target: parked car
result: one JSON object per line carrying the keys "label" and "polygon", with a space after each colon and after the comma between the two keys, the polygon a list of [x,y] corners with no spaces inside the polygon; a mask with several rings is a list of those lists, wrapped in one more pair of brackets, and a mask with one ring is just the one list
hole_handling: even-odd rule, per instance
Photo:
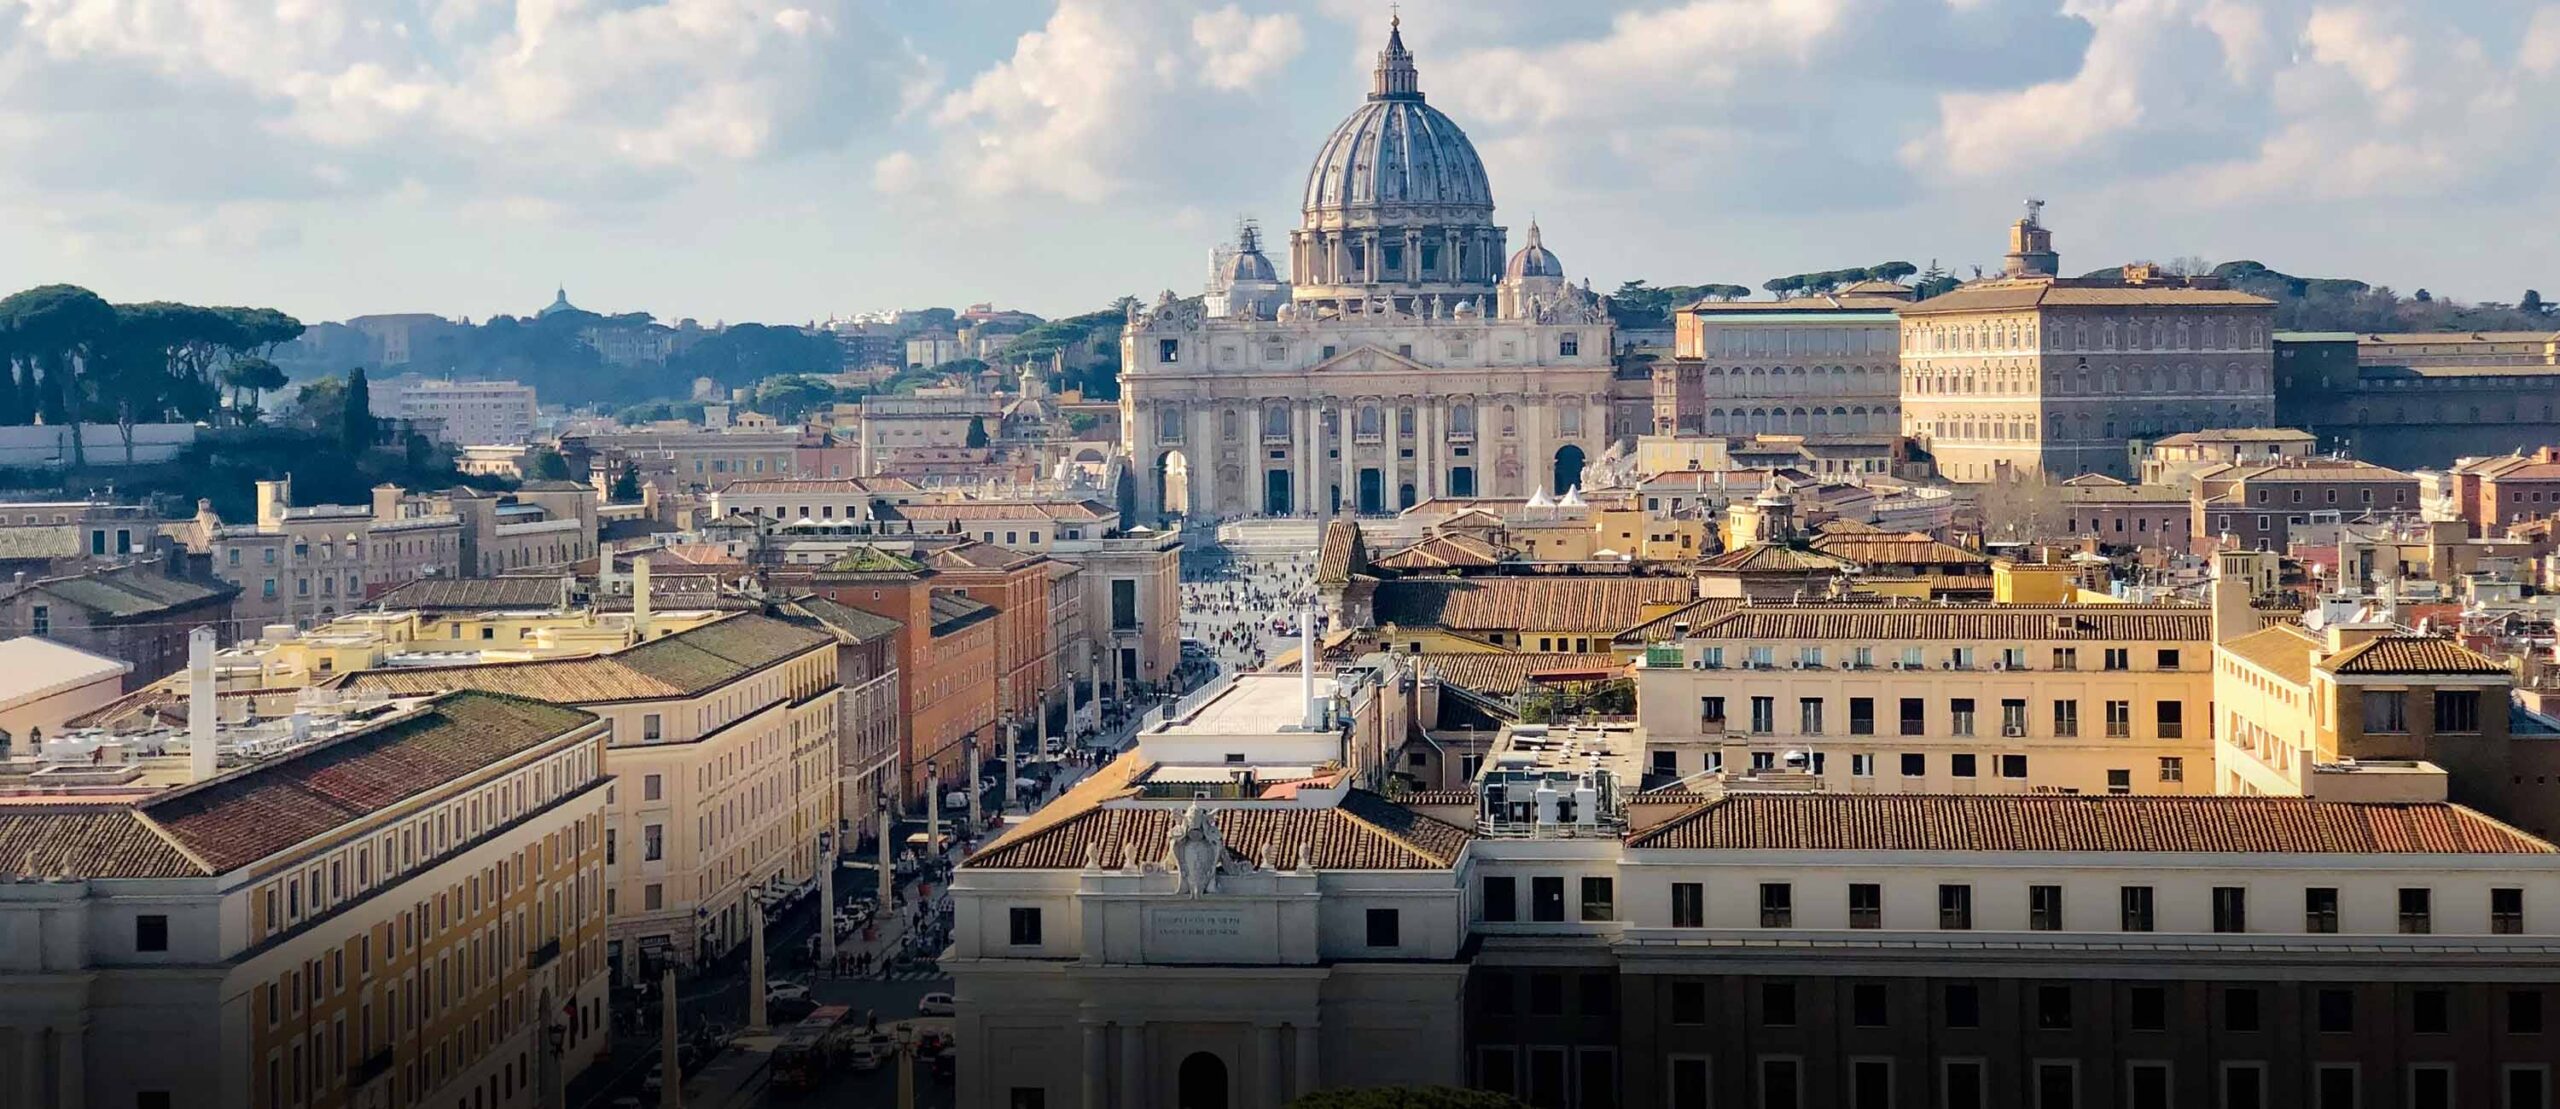
{"label": "parked car", "polygon": [[766,987],[766,999],[768,1006],[781,1002],[801,1002],[813,1000],[811,992],[805,985],[786,981],[771,983]]}
{"label": "parked car", "polygon": [[955,1000],[952,994],[945,992],[933,992],[925,995],[919,1000],[917,1012],[918,1016],[955,1016]]}

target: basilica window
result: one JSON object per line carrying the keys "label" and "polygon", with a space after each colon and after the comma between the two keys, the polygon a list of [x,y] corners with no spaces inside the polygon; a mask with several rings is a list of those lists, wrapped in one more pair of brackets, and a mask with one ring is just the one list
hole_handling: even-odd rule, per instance
{"label": "basilica window", "polygon": [[1339,424],[1337,411],[1328,408],[1320,412],[1320,424],[1322,432],[1330,437],[1338,434]]}
{"label": "basilica window", "polygon": [[1399,409],[1397,422],[1399,435],[1408,438],[1414,436],[1416,432],[1416,413],[1414,407],[1406,406]]}
{"label": "basilica window", "polygon": [[1240,435],[1240,415],[1237,410],[1231,408],[1223,411],[1221,419],[1221,438],[1231,441]]}
{"label": "basilica window", "polygon": [[1383,265],[1382,276],[1391,278],[1403,276],[1404,258],[1402,246],[1394,243],[1382,246]]}
{"label": "basilica window", "polygon": [[1453,433],[1473,435],[1475,429],[1475,414],[1472,406],[1461,404],[1451,408],[1449,426]]}
{"label": "basilica window", "polygon": [[1159,344],[1159,362],[1167,364],[1179,362],[1179,348],[1180,344],[1178,339],[1160,339]]}
{"label": "basilica window", "polygon": [[1502,409],[1502,433],[1506,438],[1516,435],[1516,407],[1511,405],[1504,405]]}
{"label": "basilica window", "polygon": [[1166,441],[1177,441],[1183,438],[1182,431],[1182,414],[1180,410],[1168,407],[1159,410],[1159,439]]}
{"label": "basilica window", "polygon": [[1357,434],[1364,439],[1376,439],[1382,435],[1381,414],[1376,406],[1364,406],[1358,411]]}
{"label": "basilica window", "polygon": [[1566,435],[1578,435],[1582,433],[1583,412],[1582,405],[1577,401],[1566,404],[1558,410],[1558,428],[1560,433]]}
{"label": "basilica window", "polygon": [[1365,244],[1354,241],[1348,244],[1348,256],[1351,276],[1356,278],[1364,275],[1366,266]]}
{"label": "basilica window", "polygon": [[1266,409],[1264,420],[1264,433],[1269,436],[1284,437],[1291,435],[1289,412],[1286,408],[1276,406]]}
{"label": "basilica window", "polygon": [[1578,356],[1579,350],[1579,334],[1567,332],[1561,335],[1559,341],[1559,356],[1564,357],[1571,357]]}

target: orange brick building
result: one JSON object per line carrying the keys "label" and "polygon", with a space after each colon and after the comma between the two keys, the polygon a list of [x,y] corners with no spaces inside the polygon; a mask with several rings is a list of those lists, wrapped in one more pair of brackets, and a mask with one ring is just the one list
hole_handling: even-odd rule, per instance
{"label": "orange brick building", "polygon": [[827,600],[897,621],[901,703],[909,708],[898,740],[904,805],[921,805],[930,764],[947,780],[970,781],[965,744],[974,739],[982,752],[991,751],[997,720],[1000,627],[997,608],[950,588],[939,571],[914,558],[865,546],[810,576],[810,591]]}

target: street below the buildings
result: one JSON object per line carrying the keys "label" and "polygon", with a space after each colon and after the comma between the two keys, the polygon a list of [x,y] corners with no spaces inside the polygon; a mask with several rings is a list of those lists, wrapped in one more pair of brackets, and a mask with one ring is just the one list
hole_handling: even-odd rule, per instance
{"label": "street below the buildings", "polygon": [[[954,846],[937,864],[896,879],[896,907],[839,943],[840,954],[869,970],[865,973],[823,974],[812,943],[819,925],[818,899],[811,895],[774,912],[766,931],[768,986],[788,982],[806,986],[815,1004],[848,1006],[851,1021],[863,1025],[875,1018],[883,1031],[918,1015],[918,1003],[929,993],[950,993],[953,983],[934,961],[948,941],[948,871],[974,846],[993,838],[992,832]],[[679,1029],[706,1042],[736,1040],[686,1075],[686,1109],[724,1109],[731,1106],[794,1105],[894,1106],[897,1102],[896,1065],[828,1072],[808,1091],[773,1089],[767,1061],[771,1038],[738,1037],[747,1017],[748,971],[745,947],[678,981]],[[661,1058],[658,999],[636,989],[615,991],[614,1035],[605,1057],[569,1082],[567,1104],[573,1109],[608,1109],[624,1098],[636,1098],[641,1109],[655,1109],[658,1097],[642,1083]],[[1136,719],[1120,720],[1095,739],[1099,757],[1056,760],[1047,787],[1030,803],[1033,809],[1064,791],[1129,742]],[[877,887],[873,855],[846,858],[836,877],[836,894],[843,902],[867,896]],[[954,1103],[954,1089],[928,1059],[915,1060],[917,1107],[941,1109]],[[892,834],[901,837],[924,830],[923,820],[899,822]],[[946,813],[946,827],[957,833],[967,814]],[[778,1013],[772,1021],[778,1030],[791,1024]]]}

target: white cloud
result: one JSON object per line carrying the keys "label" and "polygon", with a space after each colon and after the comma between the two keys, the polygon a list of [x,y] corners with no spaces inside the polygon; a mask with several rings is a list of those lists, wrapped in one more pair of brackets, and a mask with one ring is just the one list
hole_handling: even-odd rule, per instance
{"label": "white cloud", "polygon": [[1184,6],[1165,0],[1061,0],[1044,26],[1018,37],[1012,54],[946,96],[930,112],[943,141],[926,153],[901,151],[902,161],[875,166],[875,182],[911,190],[926,182],[941,182],[963,196],[987,198],[1041,193],[1087,204],[1104,201],[1143,181],[1160,181],[1190,153],[1167,137],[1201,96],[1244,93],[1265,82],[1300,51],[1303,40],[1295,15],[1249,16],[1233,5],[1186,19]]}
{"label": "white cloud", "polygon": [[1200,79],[1210,87],[1231,91],[1248,89],[1266,82],[1300,52],[1304,44],[1300,23],[1294,15],[1280,14],[1253,17],[1233,5],[1194,16],[1191,25],[1192,40],[1204,53]]}
{"label": "white cloud", "polygon": [[[840,144],[863,122],[884,119],[925,67],[912,51],[868,25],[845,0],[661,0],[626,5],[584,0],[443,0],[423,5],[417,25],[364,0],[0,0],[0,90],[73,80],[134,103],[140,114],[178,115],[218,104],[222,126],[286,146],[335,151],[432,175],[504,179],[510,188],[585,190],[623,170],[679,174],[709,164],[767,159]],[[85,106],[66,94],[58,118],[40,122],[54,143],[77,142]],[[111,189],[134,168],[101,161],[94,176]]]}

